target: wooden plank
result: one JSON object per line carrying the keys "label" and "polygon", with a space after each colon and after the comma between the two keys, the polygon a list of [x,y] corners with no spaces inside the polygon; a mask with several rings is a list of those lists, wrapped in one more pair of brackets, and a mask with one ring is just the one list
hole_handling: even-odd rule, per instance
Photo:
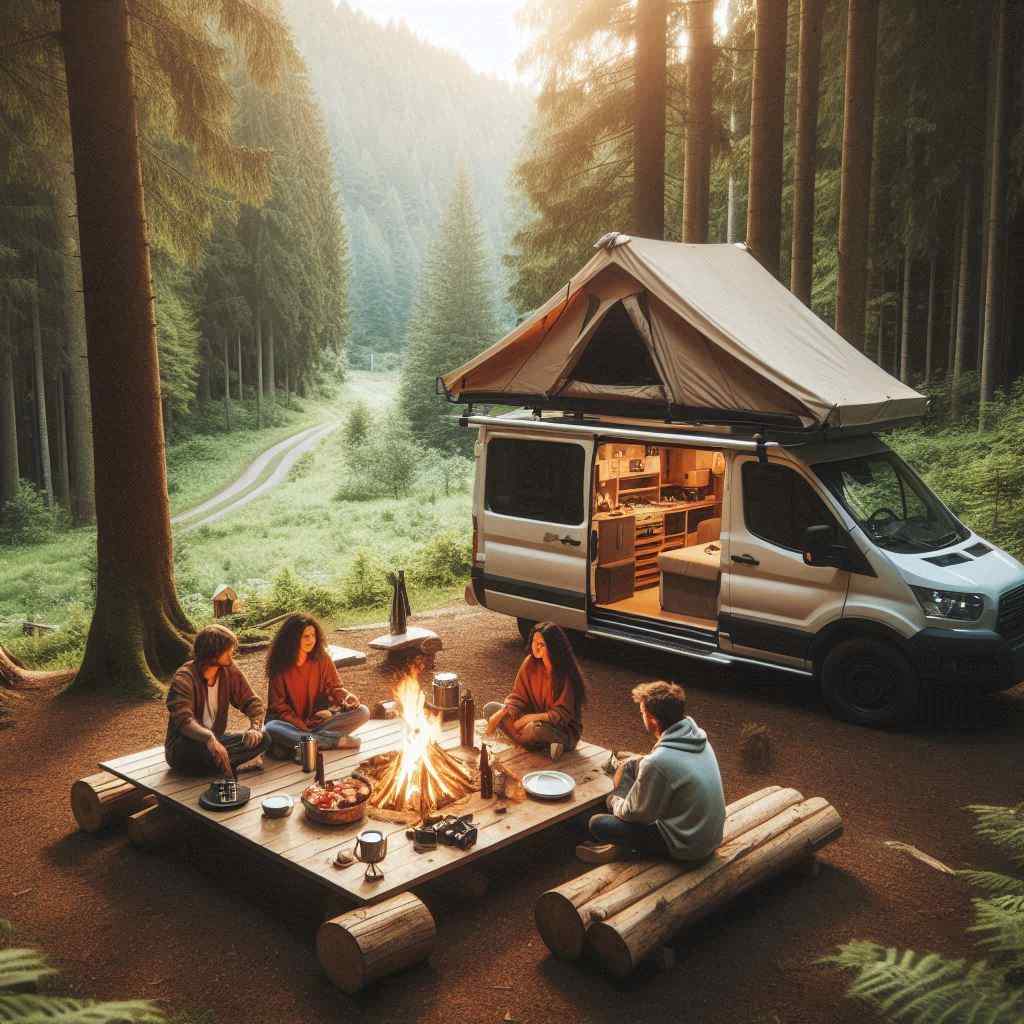
{"label": "wooden plank", "polygon": [[[553,765],[545,752],[522,750],[497,737],[488,741],[499,763],[506,764],[518,774],[551,766],[567,772],[579,781],[572,798],[566,801],[509,803],[506,815],[495,813],[496,800],[482,800],[477,793],[458,810],[473,811],[479,842],[469,852],[443,846],[428,854],[416,854],[404,833],[407,826],[368,820],[340,829],[308,822],[300,805],[288,819],[264,819],[259,802],[270,793],[288,793],[297,799],[312,777],[292,762],[268,762],[269,768],[244,778],[253,795],[247,806],[230,812],[210,812],[198,806],[197,800],[210,779],[186,777],[165,767],[161,747],[102,764],[107,771],[136,785],[208,825],[234,835],[257,852],[361,903],[373,902],[426,881],[599,804],[612,788],[612,780],[601,770],[610,752],[594,744],[583,742]],[[339,871],[330,864],[339,847],[352,844],[358,832],[372,824],[389,835],[390,853],[384,864],[385,880],[375,883],[363,882],[364,865],[357,863]],[[400,719],[368,723],[358,731],[364,740],[361,750],[324,751],[328,778],[353,770],[364,758],[399,747],[404,726]],[[454,722],[445,724],[440,743],[447,749],[459,748],[458,726]],[[477,722],[478,736],[486,723]]]}
{"label": "wooden plank", "polygon": [[386,634],[369,641],[368,646],[373,649],[389,652],[403,650],[417,646],[425,640],[439,640],[438,634],[433,631],[423,627],[409,626],[404,634]]}

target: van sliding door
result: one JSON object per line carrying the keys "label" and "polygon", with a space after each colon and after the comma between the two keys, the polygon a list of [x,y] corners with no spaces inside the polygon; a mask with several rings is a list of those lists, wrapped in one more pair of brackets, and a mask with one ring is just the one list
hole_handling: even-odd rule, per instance
{"label": "van sliding door", "polygon": [[589,439],[555,440],[518,433],[508,436],[488,434],[481,530],[484,587],[487,608],[522,618],[553,621],[567,628],[585,629],[587,624],[587,579],[591,464],[594,444]]}

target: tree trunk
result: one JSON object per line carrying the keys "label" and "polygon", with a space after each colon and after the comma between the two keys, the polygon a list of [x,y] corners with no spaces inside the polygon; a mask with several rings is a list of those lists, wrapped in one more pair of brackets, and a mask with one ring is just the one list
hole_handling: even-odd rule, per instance
{"label": "tree trunk", "polygon": [[972,182],[969,173],[964,182],[964,188],[959,261],[959,284],[957,300],[957,315],[951,401],[951,410],[954,417],[960,413],[960,385],[965,366],[970,303],[970,282],[972,270],[971,251],[971,236],[973,229],[973,216],[974,206]]}
{"label": "tree trunk", "polygon": [[33,332],[33,391],[34,391],[39,462],[43,487],[48,505],[53,506],[54,496],[46,403],[46,395],[39,304],[39,293],[40,281],[38,263],[38,256],[35,260],[35,277],[31,294],[32,334]]}
{"label": "tree trunk", "polygon": [[79,216],[95,451],[118,456],[99,459],[96,466],[97,541],[96,603],[83,662],[74,684],[80,690],[113,687],[120,691],[159,693],[154,676],[167,674],[189,656],[191,627],[175,594],[151,268],[146,235],[135,99],[129,52],[129,26],[126,0],[61,0],[61,21]]}
{"label": "tree trunk", "polygon": [[5,302],[5,319],[6,335],[0,347],[0,508],[16,496],[19,479],[18,435],[10,325],[10,299]]}
{"label": "tree trunk", "polygon": [[[881,132],[883,121],[880,109],[882,98],[880,90],[876,92],[873,125],[873,152],[880,156],[872,161],[869,207],[868,248],[869,252],[868,295],[874,298],[879,319],[884,316],[884,300],[883,233],[880,226],[887,221],[888,194],[882,183]],[[881,345],[884,338],[884,325],[876,324],[874,332],[876,343],[875,362],[882,366]],[[869,328],[865,324],[865,354],[870,354]]]}
{"label": "tree trunk", "polygon": [[269,316],[267,322],[267,358],[266,393],[269,403],[273,403],[275,399],[276,384],[275,359],[274,323],[273,316]]}
{"label": "tree trunk", "polygon": [[58,368],[55,380],[54,397],[54,404],[57,416],[56,431],[57,473],[55,479],[55,492],[57,500],[64,508],[70,509],[70,480],[67,433],[66,405],[63,368]]}
{"label": "tree trunk", "polygon": [[872,161],[874,101],[877,53],[878,0],[850,0],[848,18],[843,140],[842,155],[836,311],[836,331],[857,349],[863,351],[865,326],[868,226],[868,205],[863,201],[870,189]]}
{"label": "tree trunk", "polygon": [[755,52],[752,88],[747,226],[747,243],[756,258],[775,276],[779,275],[780,261],[786,55],[787,18],[788,0],[756,0]]}
{"label": "tree trunk", "polygon": [[937,248],[933,247],[930,253],[929,264],[929,282],[925,350],[925,360],[924,379],[926,384],[932,383],[935,371],[935,347],[937,323],[937,297],[938,265],[939,261]]}
{"label": "tree trunk", "polygon": [[290,360],[286,360],[284,368],[284,380],[286,404],[290,404],[291,394],[291,373]]}
{"label": "tree trunk", "polygon": [[953,378],[954,364],[956,352],[956,339],[958,308],[960,242],[960,233],[957,229],[959,225],[954,220],[952,243],[950,255],[951,275],[949,297],[949,327],[947,340],[946,367],[945,377],[947,386]]}
{"label": "tree trunk", "polygon": [[802,0],[801,7],[794,174],[793,216],[791,258],[791,291],[810,307],[813,279],[813,253],[818,109],[819,105],[820,61],[824,0]]}
{"label": "tree trunk", "polygon": [[899,379],[904,383],[908,383],[910,374],[911,349],[910,335],[912,279],[913,263],[911,246],[909,242],[904,242],[903,283],[901,307],[902,316],[901,320],[899,358]]}
{"label": "tree trunk", "polygon": [[[727,206],[726,241],[730,244],[737,242],[737,204],[735,175],[732,163],[732,156],[730,155],[730,164],[727,189]],[[730,147],[730,154],[735,140],[736,126],[736,113],[734,104],[730,109],[729,131]]]}
{"label": "tree trunk", "polygon": [[1006,47],[1008,8],[1006,0],[998,0],[994,14],[992,50],[993,70],[993,87],[989,190],[987,211],[984,316],[984,331],[982,342],[979,429],[984,430],[990,424],[989,405],[994,397],[1001,357],[1001,334],[1004,280],[1003,276],[1006,199],[1006,94],[1007,88]]}
{"label": "tree trunk", "polygon": [[226,332],[223,338],[224,372],[224,399],[225,421],[226,431],[231,432],[231,407],[230,384],[229,359],[229,349],[227,336]]}
{"label": "tree trunk", "polygon": [[95,490],[91,411],[85,316],[74,182],[70,174],[55,177],[52,186],[57,242],[61,255],[63,313],[67,344],[68,368],[67,395],[67,436],[72,487],[71,498],[72,520],[77,526],[95,521]]}
{"label": "tree trunk", "polygon": [[240,329],[236,329],[237,356],[238,374],[238,401],[244,402],[243,377],[243,355]]}
{"label": "tree trunk", "polygon": [[667,0],[638,0],[636,12],[636,42],[634,70],[634,159],[633,230],[638,236],[659,239],[664,238],[664,200],[665,128],[667,81]]}
{"label": "tree trunk", "polygon": [[703,243],[708,242],[712,121],[712,91],[715,55],[714,40],[714,0],[697,0],[688,4],[689,37],[687,65],[687,113],[684,164],[684,203],[682,237],[684,242]]}
{"label": "tree trunk", "polygon": [[70,681],[74,676],[74,670],[35,671],[26,669],[23,665],[0,645],[0,686],[15,688],[23,685],[32,686],[44,684],[63,683]]}
{"label": "tree trunk", "polygon": [[200,355],[200,362],[198,396],[201,405],[208,404],[211,400],[211,377],[210,364],[212,356],[208,343],[204,342],[202,348]]}
{"label": "tree trunk", "polygon": [[256,401],[257,429],[262,428],[262,402],[264,387],[263,354],[263,348],[261,318],[261,303],[258,298],[256,306],[255,333],[255,343],[257,363]]}

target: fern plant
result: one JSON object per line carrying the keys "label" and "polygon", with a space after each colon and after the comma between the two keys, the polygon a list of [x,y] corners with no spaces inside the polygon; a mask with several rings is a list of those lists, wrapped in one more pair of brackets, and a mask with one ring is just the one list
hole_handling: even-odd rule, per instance
{"label": "fern plant", "polygon": [[[0,1022],[7,1024],[137,1024],[163,1024],[165,1018],[152,1003],[145,1001],[102,1002],[39,994],[22,990],[33,987],[39,980],[56,973],[37,950],[23,948],[2,948],[0,952]],[[12,932],[9,922],[0,921],[0,932],[5,938]]]}
{"label": "fern plant", "polygon": [[[859,940],[848,943],[824,961],[855,973],[847,995],[874,1008],[884,1019],[915,1024],[1023,1024],[1024,1015],[1024,878],[992,871],[966,870],[955,873],[984,895],[973,899],[974,923],[966,930],[979,936],[978,943],[993,959],[974,961],[950,959],[939,954],[885,948],[873,942]],[[1013,807],[973,805],[968,808],[975,816],[975,833],[1007,853],[1019,873],[1024,867],[1024,803]]]}

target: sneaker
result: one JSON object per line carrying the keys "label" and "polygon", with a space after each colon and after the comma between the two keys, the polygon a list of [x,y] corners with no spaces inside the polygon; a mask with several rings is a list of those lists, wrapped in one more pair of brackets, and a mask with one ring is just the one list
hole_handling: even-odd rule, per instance
{"label": "sneaker", "polygon": [[252,759],[237,766],[236,771],[238,773],[263,770],[264,766],[263,756],[261,755]]}
{"label": "sneaker", "polygon": [[610,843],[598,843],[589,841],[578,844],[576,848],[576,855],[578,859],[586,863],[595,864],[603,864],[626,859],[626,848],[619,845]]}

